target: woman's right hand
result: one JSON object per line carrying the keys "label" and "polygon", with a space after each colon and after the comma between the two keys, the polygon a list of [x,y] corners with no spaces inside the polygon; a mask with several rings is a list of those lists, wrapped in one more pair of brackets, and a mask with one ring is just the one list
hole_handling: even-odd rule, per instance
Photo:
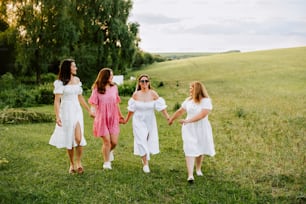
{"label": "woman's right hand", "polygon": [[60,118],[56,118],[56,124],[61,127],[62,127],[62,122]]}

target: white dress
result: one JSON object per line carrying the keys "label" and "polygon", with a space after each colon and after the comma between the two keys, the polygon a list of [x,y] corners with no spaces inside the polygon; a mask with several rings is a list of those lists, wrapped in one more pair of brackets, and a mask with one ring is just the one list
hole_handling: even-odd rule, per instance
{"label": "white dress", "polygon": [[[196,157],[202,155],[207,155],[214,156],[215,154],[214,142],[213,140],[212,129],[207,115],[206,117],[202,119],[195,122],[187,123],[182,126],[182,131],[183,147],[185,156],[189,156]],[[200,113],[204,109],[212,110],[212,104],[210,98],[203,98],[199,103],[195,103],[193,100],[187,99],[182,103],[182,108],[186,110],[187,114],[187,119],[189,119]]]}
{"label": "white dress", "polygon": [[83,113],[78,99],[78,95],[82,94],[82,87],[81,81],[79,84],[67,85],[64,86],[62,81],[56,80],[54,83],[54,94],[62,94],[60,105],[60,115],[62,122],[62,128],[56,124],[55,129],[50,139],[49,144],[57,147],[58,148],[64,148],[71,149],[77,145],[74,136],[75,128],[77,123],[79,123],[81,128],[81,136],[82,134],[80,146],[86,146],[86,141],[84,135],[84,130]]}
{"label": "white dress", "polygon": [[133,117],[133,122],[132,122],[134,138],[134,154],[141,156],[147,155],[147,160],[150,160],[150,154],[159,154],[159,142],[157,124],[154,110],[161,111],[167,107],[164,99],[160,97],[156,100],[147,102],[137,101],[132,98],[128,100],[128,111],[134,112]]}

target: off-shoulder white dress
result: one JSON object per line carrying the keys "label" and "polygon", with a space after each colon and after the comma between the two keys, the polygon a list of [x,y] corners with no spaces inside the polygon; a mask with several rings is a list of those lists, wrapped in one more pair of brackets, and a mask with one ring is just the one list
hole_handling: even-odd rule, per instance
{"label": "off-shoulder white dress", "polygon": [[154,110],[160,111],[164,110],[167,106],[163,98],[160,97],[156,100],[147,102],[137,101],[132,98],[128,100],[128,110],[134,113],[133,116],[133,122],[132,122],[134,138],[134,154],[141,156],[147,155],[147,160],[150,160],[150,154],[159,154],[159,144],[158,131],[156,119]]}
{"label": "off-shoulder white dress", "polygon": [[[215,155],[215,151],[212,130],[212,128],[207,116],[202,119],[192,123],[187,123],[182,126],[182,131],[183,147],[185,156],[189,156],[196,157],[202,155],[208,155],[213,156]],[[210,98],[203,98],[200,103],[196,103],[192,100],[186,99],[182,104],[182,108],[186,110],[187,114],[187,119],[189,119],[200,113],[204,109],[212,110],[212,104]]]}
{"label": "off-shoulder white dress", "polygon": [[71,149],[77,145],[74,136],[76,124],[79,123],[81,128],[81,134],[82,136],[80,146],[86,146],[86,141],[84,135],[84,130],[83,113],[77,96],[82,94],[82,86],[81,82],[77,84],[69,85],[63,85],[63,81],[57,80],[54,83],[54,94],[62,94],[60,105],[60,115],[62,122],[62,128],[56,124],[54,131],[49,141],[49,144],[57,147],[58,148],[62,148]]}

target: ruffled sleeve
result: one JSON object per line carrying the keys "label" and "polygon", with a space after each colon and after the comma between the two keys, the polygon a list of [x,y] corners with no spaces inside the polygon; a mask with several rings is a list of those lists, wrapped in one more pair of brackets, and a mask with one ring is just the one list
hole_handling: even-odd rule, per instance
{"label": "ruffled sleeve", "polygon": [[136,101],[132,98],[130,98],[128,102],[128,109],[127,107],[128,111],[133,112],[135,112],[136,108]]}
{"label": "ruffled sleeve", "polygon": [[188,99],[186,99],[181,105],[182,108],[186,110],[187,109],[187,105]]}
{"label": "ruffled sleeve", "polygon": [[81,95],[82,95],[83,91],[82,84],[83,83],[79,82],[79,90],[78,94]]}
{"label": "ruffled sleeve", "polygon": [[211,99],[209,98],[203,98],[201,101],[200,105],[202,109],[205,109],[212,110],[212,106]]}
{"label": "ruffled sleeve", "polygon": [[56,80],[54,83],[54,89],[53,93],[56,94],[63,94],[64,86],[62,81],[60,80]]}
{"label": "ruffled sleeve", "polygon": [[155,102],[155,108],[157,111],[161,111],[167,108],[167,106],[165,100],[161,97],[159,97]]}
{"label": "ruffled sleeve", "polygon": [[94,88],[92,91],[90,98],[88,100],[89,103],[94,105],[98,105],[98,93],[97,88]]}

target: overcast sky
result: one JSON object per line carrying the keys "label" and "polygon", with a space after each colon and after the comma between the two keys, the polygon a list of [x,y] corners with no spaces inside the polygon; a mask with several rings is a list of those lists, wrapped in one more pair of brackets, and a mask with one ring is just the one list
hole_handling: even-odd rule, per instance
{"label": "overcast sky", "polygon": [[133,0],[133,7],[129,21],[140,23],[140,34],[141,42],[140,46],[144,51],[151,52],[219,52],[231,50],[250,51],[303,46],[306,46],[306,0]]}

